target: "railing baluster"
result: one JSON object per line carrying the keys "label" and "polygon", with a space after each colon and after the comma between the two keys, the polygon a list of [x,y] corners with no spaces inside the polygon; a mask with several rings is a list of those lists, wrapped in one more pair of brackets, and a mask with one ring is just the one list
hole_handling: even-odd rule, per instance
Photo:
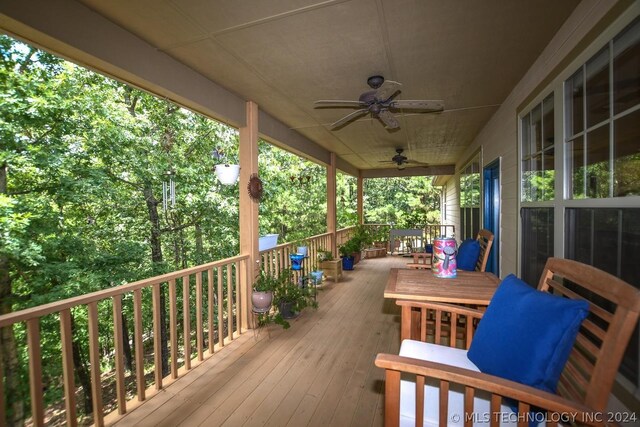
{"label": "railing baluster", "polygon": [[241,289],[241,272],[239,262],[236,262],[233,264],[235,272],[235,300],[236,322],[236,326],[238,337],[241,333],[241,321],[242,307],[241,298],[242,294]]}
{"label": "railing baluster", "polygon": [[99,426],[104,425],[103,418],[102,390],[101,381],[100,358],[99,349],[98,308],[98,303],[95,301],[88,304],[89,347],[89,351],[91,370],[91,390],[93,402],[93,409],[94,425]]}
{"label": "railing baluster", "polygon": [[186,370],[191,370],[191,343],[190,304],[189,274],[185,276],[183,276],[183,324],[184,346],[184,366]]}
{"label": "railing baluster", "polygon": [[142,315],[142,304],[141,289],[134,289],[134,325],[135,347],[136,377],[138,401],[145,401],[145,396],[146,382],[144,374],[144,355]]}
{"label": "railing baluster", "polygon": [[218,297],[217,301],[218,317],[218,332],[219,346],[224,348],[224,320],[223,315],[224,311],[223,296],[222,269],[222,266],[217,268],[217,293]]}
{"label": "railing baluster", "polygon": [[162,362],[162,348],[161,325],[162,320],[161,317],[161,283],[158,283],[152,286],[152,298],[153,320],[154,359],[155,389],[160,391],[162,388],[163,371]]}
{"label": "railing baluster", "polygon": [[67,426],[73,427],[77,426],[76,402],[75,395],[74,368],[73,364],[72,341],[73,337],[71,327],[71,314],[70,309],[65,309],[60,312],[60,323],[61,341],[62,359],[63,375],[64,395]]}
{"label": "railing baluster", "polygon": [[196,273],[196,335],[197,357],[198,361],[203,361],[203,334],[202,311],[203,300],[202,287],[202,273]]}
{"label": "railing baluster", "polygon": [[178,366],[177,362],[178,356],[178,344],[177,321],[177,304],[176,283],[174,278],[168,281],[169,293],[169,306],[170,328],[170,344],[171,348],[170,351],[171,363],[170,361],[171,369],[171,378],[174,379],[178,378]]}
{"label": "railing baluster", "polygon": [[212,354],[214,353],[214,299],[213,283],[214,279],[213,274],[213,269],[207,269],[208,279],[208,329],[209,353]]}
{"label": "railing baluster", "polygon": [[[6,425],[6,411],[5,407],[4,386],[3,378],[4,376],[4,364],[3,359],[2,352],[0,352],[0,425],[2,426]],[[1,327],[0,332],[1,334]],[[68,415],[67,419],[68,420]]]}
{"label": "railing baluster", "polygon": [[228,335],[229,341],[233,341],[233,296],[232,273],[231,264],[226,264],[227,278],[227,311]]}
{"label": "railing baluster", "polygon": [[115,371],[116,385],[116,397],[118,409],[118,413],[121,415],[126,413],[126,401],[125,392],[123,350],[124,346],[122,315],[122,295],[116,295],[112,297],[113,309],[114,344]]}
{"label": "railing baluster", "polygon": [[29,374],[32,414],[32,421],[35,426],[44,426],[44,408],[42,392],[42,378],[40,336],[40,331],[39,318],[32,318],[27,321],[27,337],[29,361]]}

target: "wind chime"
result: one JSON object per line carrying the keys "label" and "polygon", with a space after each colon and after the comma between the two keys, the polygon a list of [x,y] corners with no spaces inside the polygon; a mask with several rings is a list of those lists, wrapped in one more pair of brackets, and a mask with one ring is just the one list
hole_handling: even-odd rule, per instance
{"label": "wind chime", "polygon": [[175,171],[171,170],[165,173],[168,177],[168,181],[163,181],[163,208],[166,213],[168,207],[175,208],[176,193],[175,192],[175,182],[173,178],[175,174]]}

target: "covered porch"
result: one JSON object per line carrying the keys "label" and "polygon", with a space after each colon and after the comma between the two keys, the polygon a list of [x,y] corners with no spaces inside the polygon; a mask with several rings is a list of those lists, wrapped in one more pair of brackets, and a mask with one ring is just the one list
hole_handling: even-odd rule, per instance
{"label": "covered porch", "polygon": [[[88,313],[83,330],[90,350],[92,418],[95,425],[382,425],[383,372],[372,365],[377,352],[397,353],[399,342],[399,309],[381,296],[389,268],[405,266],[407,259],[392,257],[364,260],[337,283],[325,280],[317,311],[307,308],[287,332],[271,326],[256,329],[249,298],[255,274],[285,261],[290,241],[275,252],[259,252],[258,203],[245,192],[251,176],[259,173],[257,144],[259,138],[326,167],[326,234],[309,240],[336,255],[349,230],[340,230],[336,220],[336,172],[356,177],[358,224],[366,223],[364,180],[376,178],[430,176],[441,190],[441,223],[454,227],[458,238],[474,237],[479,228],[492,228],[495,235],[493,270],[501,278],[511,273],[535,279],[548,256],[557,256],[597,263],[598,230],[617,239],[608,249],[607,265],[629,282],[639,278],[636,262],[622,253],[638,253],[637,222],[639,199],[636,186],[617,192],[614,168],[616,148],[613,123],[621,123],[620,139],[630,156],[638,154],[637,96],[621,111],[610,112],[603,127],[612,138],[595,158],[608,158],[606,184],[588,175],[587,134],[595,129],[585,126],[574,133],[585,141],[581,149],[570,145],[564,83],[578,70],[586,70],[591,57],[606,45],[614,58],[613,40],[639,17],[639,3],[630,1],[496,2],[467,9],[459,5],[375,0],[281,2],[275,10],[258,1],[241,6],[203,2],[149,1],[31,0],[1,2],[0,29],[6,33],[239,129],[240,175],[239,254],[229,258],[0,317],[0,327],[23,325],[29,363],[31,423],[45,426],[52,415],[44,403],[41,379],[40,318],[52,315],[59,324],[62,370],[58,421],[78,425],[71,311],[78,308]],[[442,113],[426,114],[398,111],[399,129],[388,129],[374,113],[332,129],[349,111],[312,107],[316,99],[358,99],[368,77],[380,74],[403,83],[407,97],[445,99]],[[631,410],[637,410],[640,379],[636,331],[617,390]],[[121,315],[125,299],[135,320],[135,368],[125,377]],[[102,357],[114,364],[114,376],[101,377]],[[4,390],[0,383],[0,426],[6,415]],[[113,346],[102,355],[99,338],[108,335]],[[109,331],[98,329],[100,316],[108,317]],[[170,336],[169,348],[160,348],[160,335]],[[605,211],[607,221],[598,221],[596,210]],[[405,161],[393,161],[395,152],[406,155]]]}

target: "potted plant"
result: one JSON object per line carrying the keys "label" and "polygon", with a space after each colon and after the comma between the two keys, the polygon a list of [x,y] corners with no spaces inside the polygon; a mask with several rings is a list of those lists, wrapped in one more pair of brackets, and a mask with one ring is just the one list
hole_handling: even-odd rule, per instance
{"label": "potted plant", "polygon": [[310,274],[311,282],[316,286],[320,285],[322,283],[323,269],[319,268],[318,264],[313,264],[312,268],[309,274]]}
{"label": "potted plant", "polygon": [[354,260],[355,258],[354,253],[359,250],[358,244],[352,239],[347,240],[339,249],[340,254],[342,258],[342,266],[343,270],[354,270]]}
{"label": "potted plant", "polygon": [[308,247],[303,240],[299,240],[301,241],[297,241],[293,244],[296,249],[296,253],[303,255],[305,258],[308,254]]}
{"label": "potted plant", "polygon": [[317,253],[317,259],[319,268],[322,269],[324,276],[333,278],[334,282],[338,282],[339,278],[342,274],[342,262],[340,259],[334,260],[332,252],[324,249],[319,249]]}
{"label": "potted plant", "polygon": [[277,286],[278,280],[277,278],[262,271],[261,271],[259,275],[255,278],[253,286],[252,298],[253,310],[258,313],[265,313],[270,311],[273,298],[273,292]]}
{"label": "potted plant", "polygon": [[276,314],[269,319],[282,326],[286,329],[290,326],[287,320],[294,318],[307,306],[317,307],[317,303],[311,291],[310,287],[300,286],[295,279],[291,269],[285,269],[279,274],[274,292],[274,300],[276,303]]}

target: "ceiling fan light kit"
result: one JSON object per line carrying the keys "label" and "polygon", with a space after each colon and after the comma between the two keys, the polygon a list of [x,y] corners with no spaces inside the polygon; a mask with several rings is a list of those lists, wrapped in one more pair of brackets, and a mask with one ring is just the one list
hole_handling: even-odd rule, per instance
{"label": "ceiling fan light kit", "polygon": [[393,100],[400,92],[401,83],[385,80],[383,76],[376,75],[368,78],[367,83],[372,89],[361,94],[358,101],[344,100],[319,100],[315,102],[315,108],[357,108],[359,109],[343,117],[329,126],[331,130],[337,129],[367,114],[380,120],[388,130],[398,129],[401,125],[392,112],[403,110],[413,110],[417,112],[441,112],[444,108],[443,100]]}

